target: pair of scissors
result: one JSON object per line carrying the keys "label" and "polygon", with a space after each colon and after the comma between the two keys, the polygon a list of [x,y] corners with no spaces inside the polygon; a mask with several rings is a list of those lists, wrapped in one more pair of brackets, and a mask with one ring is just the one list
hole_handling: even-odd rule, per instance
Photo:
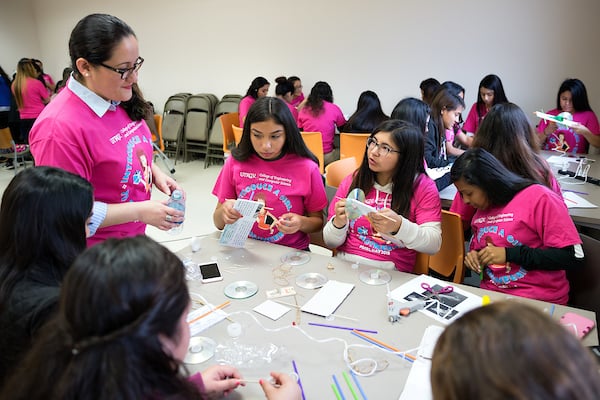
{"label": "pair of scissors", "polygon": [[437,300],[439,302],[441,302],[440,294],[447,294],[453,292],[454,289],[453,286],[446,286],[436,290],[429,284],[425,282],[421,284],[422,288],[429,292],[427,296],[425,296],[429,299],[433,298]]}

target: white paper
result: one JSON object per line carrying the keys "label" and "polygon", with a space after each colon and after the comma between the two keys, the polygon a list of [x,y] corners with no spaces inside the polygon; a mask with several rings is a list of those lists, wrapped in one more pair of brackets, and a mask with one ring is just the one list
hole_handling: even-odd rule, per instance
{"label": "white paper", "polygon": [[267,317],[273,320],[276,320],[280,318],[290,310],[290,308],[283,305],[270,300],[267,300],[257,306],[252,310]]}
{"label": "white paper", "polygon": [[198,317],[216,308],[212,305],[205,305],[201,307],[190,312],[185,320],[189,323],[190,331],[190,335],[194,336],[205,330],[215,324],[226,318],[229,315],[221,309],[213,311],[209,314],[195,321],[194,320]]}
{"label": "white paper", "polygon": [[354,288],[354,284],[341,282],[333,280],[329,280],[308,302],[301,307],[302,311],[326,317],[334,313],[339,306]]}
{"label": "white paper", "polygon": [[575,193],[567,191],[563,191],[562,193],[564,201],[568,208],[597,208],[597,206]]}
{"label": "white paper", "polygon": [[449,166],[434,168],[426,168],[426,172],[429,177],[433,180],[436,180],[442,177],[449,172],[450,172],[452,165],[447,165]]}
{"label": "white paper", "polygon": [[250,232],[256,220],[259,211],[265,205],[261,202],[243,199],[237,199],[234,204],[234,208],[241,213],[242,217],[232,224],[226,224],[220,238],[219,243],[223,245],[240,248],[244,246]]}
{"label": "white paper", "polygon": [[358,200],[351,198],[347,198],[346,203],[347,213],[350,214],[357,215],[353,219],[357,218],[362,215],[366,215],[371,212],[375,212],[379,211],[374,207],[366,204]]}
{"label": "white paper", "polygon": [[424,333],[416,360],[413,363],[402,393],[399,400],[414,400],[412,399],[427,400],[432,399],[430,375],[431,365],[431,355],[439,337],[443,331],[442,327],[432,325],[427,328]]}
{"label": "white paper", "polygon": [[[422,299],[427,301],[426,307],[418,311],[444,324],[448,324],[461,316],[466,312],[482,305],[482,301],[481,297],[461,289],[454,283],[440,280],[426,275],[421,275],[394,289],[389,295],[394,299],[400,301],[408,301],[416,299]],[[433,297],[427,297],[431,293],[421,287],[421,283],[428,283],[435,291],[447,286],[453,286],[453,291],[449,293],[439,295],[441,302]]]}
{"label": "white paper", "polygon": [[439,192],[440,198],[440,199],[445,200],[454,200],[455,196],[458,191],[455,185],[451,184]]}

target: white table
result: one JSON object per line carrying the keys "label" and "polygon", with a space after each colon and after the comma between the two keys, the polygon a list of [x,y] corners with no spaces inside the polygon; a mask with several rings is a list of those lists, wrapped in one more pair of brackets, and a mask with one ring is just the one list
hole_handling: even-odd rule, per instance
{"label": "white table", "polygon": [[[295,285],[296,276],[306,272],[319,272],[329,279],[356,284],[354,289],[335,313],[339,315],[357,318],[357,322],[340,319],[328,321],[321,317],[292,310],[275,322],[252,311],[255,306],[266,300],[266,290],[280,287],[273,280],[273,269],[281,265],[280,257],[294,250],[290,248],[249,239],[244,249],[234,249],[218,245],[218,232],[201,238],[201,250],[193,254],[188,246],[179,251],[179,255],[189,255],[197,262],[217,261],[224,277],[222,282],[203,284],[198,281],[189,281],[190,290],[199,293],[215,306],[228,300],[223,291],[228,284],[240,280],[249,280],[259,285],[258,294],[246,299],[230,299],[232,304],[223,309],[229,313],[247,311],[254,315],[265,328],[289,327],[299,316],[300,327],[314,337],[320,339],[336,337],[351,343],[364,344],[368,343],[343,330],[308,326],[307,322],[314,322],[356,327],[379,331],[374,337],[401,350],[413,349],[419,345],[426,326],[441,324],[421,313],[414,313],[402,321],[392,324],[388,322],[386,296],[386,286],[369,286],[358,279],[359,272],[369,268],[361,266],[356,270],[343,260],[312,253],[307,264],[292,267],[287,280],[297,291],[297,301],[301,306],[315,294],[316,290],[303,289]],[[347,398],[351,395],[342,378],[341,371],[348,371],[342,356],[344,346],[340,341],[320,344],[308,339],[294,328],[273,333],[265,332],[248,314],[234,314],[230,319],[243,325],[243,333],[239,340],[242,345],[271,343],[285,349],[285,355],[271,364],[250,371],[242,369],[243,375],[248,379],[268,377],[268,372],[272,370],[292,371],[291,358],[296,361],[307,399],[335,398],[331,388],[332,374],[336,375]],[[398,399],[412,365],[396,356],[370,350],[360,356],[372,356],[390,362],[385,370],[370,377],[358,377],[368,399]],[[209,337],[221,344],[231,341],[227,333],[228,320],[223,320],[198,335]],[[258,384],[248,383],[245,388],[238,388],[230,398],[256,399],[264,397]],[[391,270],[390,290],[395,288],[416,276]],[[502,294],[462,285],[460,287],[478,295],[488,294],[493,301],[507,298]],[[520,298],[512,298],[516,301],[527,303],[544,310],[551,309],[548,303]],[[598,345],[597,329],[593,330],[584,340],[585,345]],[[201,371],[216,360],[212,358],[204,363],[188,366],[191,371]],[[556,306],[553,318],[558,318],[572,307]],[[575,310],[579,314],[595,320],[595,313],[583,310]],[[293,303],[295,297],[283,297],[282,301]]]}

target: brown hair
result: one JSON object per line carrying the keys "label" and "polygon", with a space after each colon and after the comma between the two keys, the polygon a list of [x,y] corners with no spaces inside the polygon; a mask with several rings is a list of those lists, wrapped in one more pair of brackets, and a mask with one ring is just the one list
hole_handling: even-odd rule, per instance
{"label": "brown hair", "polygon": [[600,398],[600,376],[597,364],[588,350],[584,348],[576,337],[539,310],[515,301],[506,301],[479,308],[466,314],[447,328],[440,337],[434,350],[431,373],[432,392],[434,400],[453,400],[484,399],[488,400],[527,399],[591,400]]}

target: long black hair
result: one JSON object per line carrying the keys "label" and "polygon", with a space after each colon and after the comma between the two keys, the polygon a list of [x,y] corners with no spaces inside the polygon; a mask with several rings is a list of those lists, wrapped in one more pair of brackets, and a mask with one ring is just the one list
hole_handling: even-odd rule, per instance
{"label": "long black hair", "polygon": [[451,181],[455,182],[460,179],[471,185],[479,187],[486,195],[490,206],[501,206],[506,204],[512,200],[516,194],[525,188],[535,183],[534,181],[522,177],[510,171],[497,159],[492,154],[481,148],[473,148],[464,152],[454,163],[451,170]]}
{"label": "long black hair", "polygon": [[[411,123],[399,120],[389,120],[380,124],[371,134],[370,139],[380,132],[389,132],[394,143],[399,150],[398,160],[392,175],[392,202],[391,209],[404,217],[409,218],[411,200],[415,190],[416,177],[424,172],[424,138],[421,130]],[[365,152],[360,166],[357,171],[349,188],[349,192],[355,188],[360,188],[366,194],[372,189],[376,181],[377,174],[369,168],[367,153],[369,149],[365,148]]]}
{"label": "long black hair", "polygon": [[340,130],[345,132],[370,133],[381,123],[389,118],[382,109],[380,100],[375,92],[368,90],[362,92],[359,97],[356,110],[348,119],[348,120]]}
{"label": "long black hair", "polygon": [[282,154],[295,154],[301,157],[308,158],[314,161],[318,164],[318,159],[307,147],[303,139],[295,121],[288,107],[282,99],[271,97],[263,97],[256,100],[249,110],[244,122],[242,137],[237,147],[233,149],[231,154],[236,160],[243,161],[247,160],[252,154],[257,154],[251,142],[251,124],[271,120],[280,125],[282,125],[285,131],[285,143],[282,149]]}
{"label": "long black hair", "polygon": [[571,93],[572,98],[572,102],[574,110],[579,111],[592,111],[588,99],[587,91],[585,86],[581,80],[574,78],[569,78],[562,82],[558,91],[556,102],[558,111],[561,109],[560,102],[560,96],[563,92],[568,91]]}
{"label": "long black hair", "polygon": [[[114,16],[106,14],[90,14],[78,22],[71,33],[69,41],[69,50],[71,62],[73,70],[73,75],[78,81],[82,81],[83,77],[77,67],[76,63],[77,59],[82,58],[94,65],[99,65],[111,58],[115,49],[122,40],[129,36],[137,37],[132,28],[123,21]],[[142,97],[133,93],[131,99],[121,103],[124,109],[132,120],[139,121],[145,118],[146,113],[145,102]]]}
{"label": "long black hair", "polygon": [[180,336],[180,321],[190,302],[182,263],[176,255],[146,236],[122,239],[110,239],[88,249],[77,258],[66,277],[61,291],[59,313],[42,330],[36,343],[17,371],[6,384],[1,397],[5,399],[148,399],[152,398],[189,399],[200,397],[197,388],[180,373],[181,363],[164,350],[161,337],[177,341]]}
{"label": "long black hair", "polygon": [[90,217],[93,203],[93,187],[88,181],[79,176],[58,168],[41,166],[26,169],[15,176],[4,191],[0,208],[0,285],[0,309],[4,308],[6,301],[11,295],[16,283],[25,278],[35,269],[44,269],[49,276],[54,276],[58,285],[73,261],[86,248],[86,221]]}
{"label": "long black hair", "polygon": [[258,97],[258,90],[262,87],[270,84],[268,80],[265,78],[261,76],[254,78],[246,92],[246,96],[250,96],[257,100]]}

